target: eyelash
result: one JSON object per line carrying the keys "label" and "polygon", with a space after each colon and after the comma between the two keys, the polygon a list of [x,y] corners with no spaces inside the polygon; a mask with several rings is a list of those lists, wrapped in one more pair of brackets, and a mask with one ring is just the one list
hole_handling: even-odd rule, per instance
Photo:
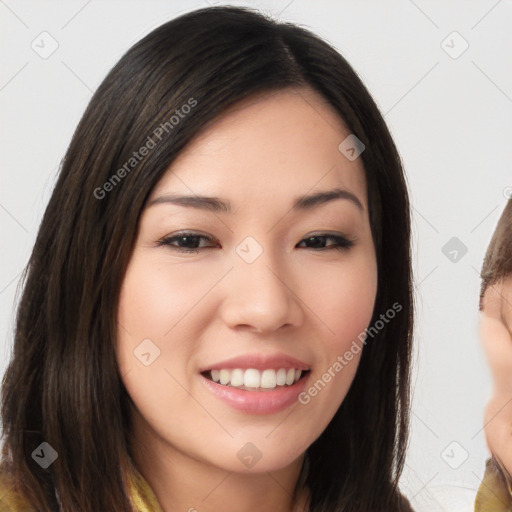
{"label": "eyelash", "polygon": [[[211,242],[215,242],[213,238],[192,232],[183,232],[170,237],[165,237],[156,242],[155,247],[165,246],[169,247],[173,250],[184,253],[199,253],[200,249],[207,249],[213,247],[191,248],[185,248],[172,245],[172,242],[185,238],[205,239]],[[315,233],[300,241],[299,243],[309,240],[322,238],[335,240],[335,243],[327,247],[317,248],[318,249],[310,248],[317,252],[331,250],[347,251],[355,245],[356,239],[350,239],[344,236],[321,233]]]}

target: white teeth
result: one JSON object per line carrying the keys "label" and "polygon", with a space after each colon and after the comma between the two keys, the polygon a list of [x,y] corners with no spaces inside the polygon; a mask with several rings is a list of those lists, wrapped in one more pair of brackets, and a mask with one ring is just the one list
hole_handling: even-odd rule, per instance
{"label": "white teeth", "polygon": [[283,368],[282,368],[278,370],[277,375],[277,385],[278,385],[282,386],[286,384],[286,370]]}
{"label": "white teeth", "polygon": [[277,383],[276,373],[274,369],[270,369],[268,370],[264,370],[261,375],[261,387],[264,388],[275,388]]}
{"label": "white teeth", "polygon": [[229,370],[224,369],[220,370],[220,384],[226,385],[230,380],[231,376],[231,374],[230,370]]}
{"label": "white teeth", "polygon": [[244,376],[243,381],[244,386],[254,388],[260,387],[261,377],[261,375],[259,371],[255,369],[249,369],[244,372]]}
{"label": "white teeth", "polygon": [[240,369],[234,369],[236,370],[232,370],[230,382],[232,386],[240,387],[240,386],[244,385],[244,372]]}
{"label": "white teeth", "polygon": [[239,369],[232,369],[211,370],[210,374],[213,381],[224,385],[235,387],[270,389],[276,388],[276,386],[290,386],[299,380],[302,374],[302,370],[290,368],[290,369],[281,368],[276,371],[275,369],[266,369],[262,371],[255,369],[251,369],[243,370]]}

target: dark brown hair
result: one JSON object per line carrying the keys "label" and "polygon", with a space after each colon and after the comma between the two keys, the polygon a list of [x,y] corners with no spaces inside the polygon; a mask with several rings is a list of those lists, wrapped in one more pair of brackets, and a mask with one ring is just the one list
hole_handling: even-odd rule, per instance
{"label": "dark brown hair", "polygon": [[[115,355],[116,314],[120,288],[133,246],[140,214],[152,189],[188,142],[228,107],[253,94],[309,86],[327,100],[347,126],[367,147],[361,155],[367,180],[370,221],[378,265],[378,288],[372,325],[396,302],[402,309],[366,345],[349,392],[329,425],[308,450],[302,473],[311,494],[311,511],[400,511],[398,479],[403,468],[408,437],[409,387],[413,317],[409,201],[400,157],[378,107],[351,66],[332,46],[302,27],[277,22],[251,10],[233,7],[214,7],[189,12],[157,28],[130,49],[112,69],[93,96],[75,132],[61,166],[58,180],[41,222],[35,245],[23,276],[24,286],[17,314],[13,355],[3,381],[1,410],[4,429],[3,467],[13,475],[23,493],[37,509],[71,512],[131,511],[123,474],[131,460],[128,440],[130,399],[120,377]],[[192,98],[197,104],[172,130],[119,181],[109,181],[155,131]],[[30,454],[44,440],[58,452],[58,459],[46,470],[35,463]],[[108,195],[97,191],[107,182],[112,183]]]}
{"label": "dark brown hair", "polygon": [[486,289],[500,280],[500,279],[512,276],[512,197],[508,201],[500,217],[488,247],[485,255],[481,271],[481,287],[479,305],[479,310],[482,310],[483,303],[483,299]]}

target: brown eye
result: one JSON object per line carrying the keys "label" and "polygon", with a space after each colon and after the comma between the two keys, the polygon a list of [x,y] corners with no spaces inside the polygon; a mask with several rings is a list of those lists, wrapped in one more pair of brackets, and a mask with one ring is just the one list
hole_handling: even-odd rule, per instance
{"label": "brown eye", "polygon": [[[304,242],[311,244],[306,248],[311,248],[317,250],[331,250],[329,249],[347,250],[355,245],[355,241],[347,238],[343,236],[327,234],[316,234],[318,235],[313,235],[302,240],[300,244]],[[325,244],[326,240],[332,240],[335,242],[326,246]]]}
{"label": "brown eye", "polygon": [[191,232],[183,232],[176,235],[163,238],[156,243],[156,246],[167,246],[180,252],[192,252],[197,253],[201,249],[213,247],[210,245],[204,246],[200,246],[201,240],[213,242],[213,239],[209,237]]}

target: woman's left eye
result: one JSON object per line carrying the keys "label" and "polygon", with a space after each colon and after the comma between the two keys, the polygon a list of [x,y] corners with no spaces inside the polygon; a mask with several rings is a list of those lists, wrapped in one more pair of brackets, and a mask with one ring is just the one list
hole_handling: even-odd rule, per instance
{"label": "woman's left eye", "polygon": [[[211,243],[216,243],[213,238],[191,232],[182,232],[181,234],[163,238],[154,245],[159,246],[167,246],[180,252],[189,252],[198,253],[200,249],[210,248],[214,245],[201,245],[201,239]],[[355,245],[355,241],[344,236],[329,234],[314,234],[302,240],[298,245],[305,242],[311,245],[308,248],[318,251],[335,249],[340,250],[347,250]],[[328,239],[335,242],[326,246],[325,244]]]}
{"label": "woman's left eye", "polygon": [[[340,235],[324,234],[314,234],[304,239],[300,243],[307,241],[312,243],[313,247],[312,248],[318,250],[329,250],[333,249],[342,250],[347,250],[355,245],[355,240]],[[329,240],[329,239],[334,241],[334,243],[327,246],[322,246],[325,244],[325,240]],[[320,240],[320,244],[317,242]]]}

